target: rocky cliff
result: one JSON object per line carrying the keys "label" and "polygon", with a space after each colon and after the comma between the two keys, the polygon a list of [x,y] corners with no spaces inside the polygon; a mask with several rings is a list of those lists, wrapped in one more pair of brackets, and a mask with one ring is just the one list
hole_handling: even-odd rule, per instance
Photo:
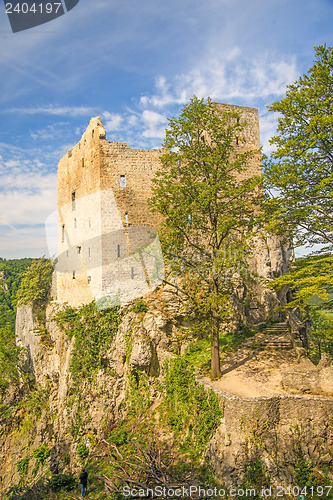
{"label": "rocky cliff", "polygon": [[[110,323],[101,323],[96,335],[104,335],[108,328],[114,332],[107,339],[106,348],[95,356],[99,357],[99,368],[92,377],[84,371],[85,366],[75,367],[76,357],[88,348],[90,321],[89,316],[81,326],[82,343],[77,346],[75,330],[69,332],[70,319],[64,320],[61,327],[57,318],[67,307],[66,303],[52,301],[47,305],[45,329],[41,328],[31,305],[20,306],[17,311],[16,326],[17,344],[23,348],[24,355],[21,361],[21,383],[15,394],[10,393],[5,400],[6,411],[2,412],[0,434],[0,486],[2,494],[15,484],[35,482],[49,470],[54,474],[77,472],[82,464],[80,457],[103,441],[115,424],[123,419],[136,404],[141,404],[142,410],[152,405],[158,406],[161,394],[158,388],[163,375],[163,366],[166,361],[184,353],[186,348],[193,340],[190,319],[182,298],[170,287],[165,287],[119,310],[116,328]],[[300,457],[319,468],[330,463],[333,458],[332,413],[332,397],[303,395],[297,380],[285,373],[285,382],[295,394],[254,398],[238,397],[205,383],[218,394],[224,415],[220,425],[211,439],[207,451],[218,481],[228,486],[238,484],[246,474],[248,464],[257,458],[274,483],[295,483],[295,468]],[[272,312],[272,308],[285,300],[267,289],[267,281],[286,270],[293,251],[276,241],[261,238],[254,265],[262,277],[256,285],[257,294],[250,305],[239,302],[239,319],[245,318],[254,324],[267,320]],[[144,386],[144,393],[139,402],[134,400],[131,390],[139,391]],[[325,374],[322,370],[319,375],[312,374],[322,389]],[[47,452],[44,461],[39,462],[38,454],[43,450]],[[24,463],[29,464],[22,473]]]}

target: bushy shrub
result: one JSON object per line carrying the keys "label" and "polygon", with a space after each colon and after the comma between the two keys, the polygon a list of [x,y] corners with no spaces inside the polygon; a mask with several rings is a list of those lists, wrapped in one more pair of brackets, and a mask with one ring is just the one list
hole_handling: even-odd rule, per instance
{"label": "bushy shrub", "polygon": [[166,367],[165,383],[166,401],[166,418],[167,422],[181,438],[187,435],[186,439],[199,449],[203,448],[207,443],[212,434],[219,425],[223,415],[219,405],[219,401],[216,395],[213,391],[206,391],[203,386],[196,381],[193,369],[189,366],[183,358],[177,358],[170,361]]}
{"label": "bushy shrub", "polygon": [[26,270],[17,293],[17,297],[18,303],[27,304],[29,303],[42,302],[46,300],[52,278],[53,267],[52,269],[51,259],[42,258],[32,263],[30,267]]}
{"label": "bushy shrub", "polygon": [[53,491],[58,491],[63,490],[70,491],[74,489],[76,485],[76,482],[72,474],[67,475],[63,474],[55,474],[57,475],[53,475],[49,482],[49,488]]}
{"label": "bushy shrub", "polygon": [[81,443],[78,443],[76,450],[78,456],[81,462],[84,462],[87,457],[89,453],[89,449],[88,448],[84,443],[80,442]]}
{"label": "bushy shrub", "polygon": [[114,428],[109,434],[108,438],[109,442],[114,444],[117,446],[121,446],[127,443],[130,438],[130,435],[128,431],[124,429],[120,428]]}
{"label": "bushy shrub", "polygon": [[80,384],[84,380],[93,381],[97,371],[103,367],[103,357],[108,348],[113,337],[117,331],[120,319],[119,316],[119,307],[98,311],[95,303],[93,302],[76,309],[69,307],[57,314],[56,321],[70,338],[75,337],[70,366],[71,375],[75,386]]}
{"label": "bushy shrub", "polygon": [[33,452],[32,452],[37,464],[41,464],[43,465],[50,455],[50,450],[46,444],[43,445],[34,449]]}
{"label": "bushy shrub", "polygon": [[140,312],[144,313],[147,312],[148,309],[145,303],[142,299],[136,299],[134,303],[134,310],[136,313],[140,313]]}
{"label": "bushy shrub", "polygon": [[29,466],[29,457],[26,457],[18,461],[16,465],[18,473],[21,475],[19,476],[23,476],[27,475]]}

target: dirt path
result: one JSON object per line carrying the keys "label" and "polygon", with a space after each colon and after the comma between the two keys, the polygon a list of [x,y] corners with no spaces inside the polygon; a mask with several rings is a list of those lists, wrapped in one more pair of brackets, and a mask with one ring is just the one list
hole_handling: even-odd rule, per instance
{"label": "dirt path", "polygon": [[[294,351],[279,351],[275,352],[265,351],[257,353],[253,358],[247,361],[241,366],[232,370],[225,374],[217,381],[212,382],[216,387],[228,393],[243,397],[254,397],[275,395],[282,394],[288,394],[281,383],[282,379],[282,372],[299,368]],[[223,360],[220,367],[223,369]]]}

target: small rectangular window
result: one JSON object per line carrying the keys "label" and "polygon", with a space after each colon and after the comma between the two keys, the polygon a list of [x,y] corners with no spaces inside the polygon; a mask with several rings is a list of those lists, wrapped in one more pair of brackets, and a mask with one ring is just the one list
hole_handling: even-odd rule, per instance
{"label": "small rectangular window", "polygon": [[239,140],[237,136],[236,138],[236,145],[240,144],[239,143]]}
{"label": "small rectangular window", "polygon": [[76,279],[76,275],[75,271],[73,271],[72,276],[73,279]]}
{"label": "small rectangular window", "polygon": [[73,212],[76,208],[75,199],[76,199],[76,195],[75,191],[73,192],[72,193],[72,210]]}
{"label": "small rectangular window", "polygon": [[63,223],[62,228],[62,242],[66,241],[65,240],[65,226]]}
{"label": "small rectangular window", "polygon": [[128,213],[125,213],[125,223],[128,224]]}
{"label": "small rectangular window", "polygon": [[85,165],[85,162],[83,157],[82,159],[82,167],[86,166]]}
{"label": "small rectangular window", "polygon": [[88,284],[91,283],[91,276],[88,276],[87,278]]}
{"label": "small rectangular window", "polygon": [[81,252],[81,246],[77,246],[77,253],[80,254]]}
{"label": "small rectangular window", "polygon": [[118,243],[117,248],[117,257],[120,258],[120,246]]}
{"label": "small rectangular window", "polygon": [[121,175],[120,178],[120,185],[121,187],[125,187],[126,185],[125,175]]}

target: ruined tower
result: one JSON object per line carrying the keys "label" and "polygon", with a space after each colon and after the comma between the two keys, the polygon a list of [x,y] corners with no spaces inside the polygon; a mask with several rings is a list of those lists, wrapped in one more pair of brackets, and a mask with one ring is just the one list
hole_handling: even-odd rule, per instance
{"label": "ruined tower", "polygon": [[[164,151],[160,149],[131,149],[124,143],[108,141],[100,117],[92,118],[79,143],[75,146],[60,160],[58,168],[58,239],[57,298],[75,307],[90,302],[95,298],[101,300],[107,296],[122,303],[144,294],[160,283],[163,278],[163,261],[156,231],[160,227],[161,220],[160,216],[151,212],[147,203],[151,193],[152,180],[161,166],[160,157]],[[235,138],[235,148],[239,148],[240,152],[248,150],[259,150],[260,144],[258,109],[222,104],[215,104],[223,111],[234,111],[239,113],[241,122],[245,120],[246,124],[239,137]],[[248,175],[261,175],[261,164],[258,155],[251,160]]]}

